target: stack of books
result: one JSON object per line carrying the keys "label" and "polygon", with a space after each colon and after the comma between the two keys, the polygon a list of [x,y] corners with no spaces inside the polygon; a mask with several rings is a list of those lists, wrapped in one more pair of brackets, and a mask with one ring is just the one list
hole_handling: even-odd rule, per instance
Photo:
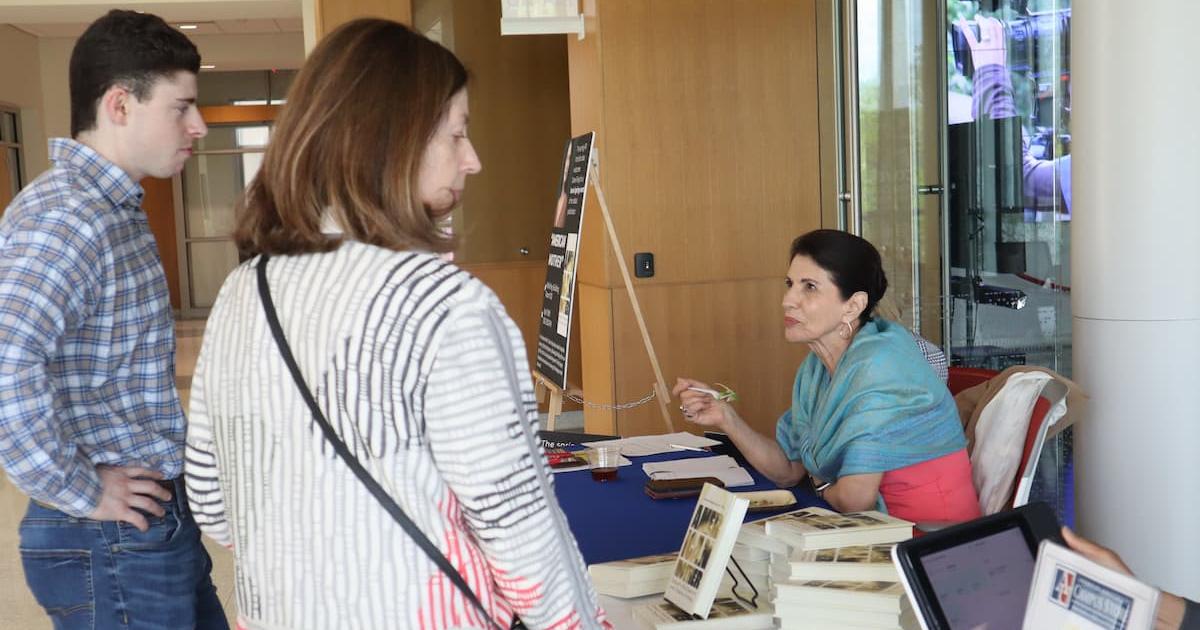
{"label": "stack of books", "polygon": [[890,557],[892,545],[912,537],[912,523],[877,512],[838,513],[818,508],[807,508],[767,520],[763,528],[765,536],[783,541],[790,549],[789,556],[772,555],[771,578],[774,609],[782,629],[825,630],[908,630],[920,627]]}
{"label": "stack of books", "polygon": [[765,533],[768,537],[780,539],[794,551],[807,551],[854,545],[862,545],[899,542],[911,538],[913,523],[873,511],[845,513],[839,513],[821,508],[812,507],[780,515],[765,521]]}
{"label": "stack of books", "polygon": [[635,598],[664,592],[672,574],[677,557],[677,553],[669,553],[596,564],[588,566],[589,574],[598,593],[621,598]]}
{"label": "stack of books", "polygon": [[780,630],[918,630],[920,625],[905,593],[903,585],[897,582],[879,581],[790,581],[776,582],[775,613],[780,622]]}
{"label": "stack of books", "polygon": [[781,556],[787,557],[792,552],[789,544],[780,538],[769,536],[766,531],[766,523],[772,520],[789,516],[796,512],[790,512],[765,519],[744,523],[739,530],[736,541],[739,546],[758,549],[768,554],[772,557]]}
{"label": "stack of books", "polygon": [[789,557],[776,556],[772,558],[771,577],[776,581],[844,580],[857,581],[877,581],[898,582],[901,578],[890,556],[894,543],[872,545],[858,545],[797,552]]}

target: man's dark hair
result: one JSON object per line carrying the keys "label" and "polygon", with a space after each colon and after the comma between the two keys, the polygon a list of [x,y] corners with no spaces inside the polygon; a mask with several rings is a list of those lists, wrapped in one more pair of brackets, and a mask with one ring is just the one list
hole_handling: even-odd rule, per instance
{"label": "man's dark hair", "polygon": [[141,102],[149,98],[154,85],[160,78],[182,71],[199,73],[200,55],[193,43],[184,35],[170,26],[158,16],[126,10],[112,10],[91,24],[74,46],[69,67],[69,80],[71,103],[71,137],[95,127],[99,99],[114,85],[122,85]]}

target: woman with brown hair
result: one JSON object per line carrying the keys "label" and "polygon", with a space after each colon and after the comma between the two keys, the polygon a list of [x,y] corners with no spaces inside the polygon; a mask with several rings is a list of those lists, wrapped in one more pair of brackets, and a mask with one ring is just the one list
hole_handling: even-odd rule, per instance
{"label": "woman with brown hair", "polygon": [[467,72],[453,54],[395,22],[358,19],[324,38],[297,76],[259,172],[247,192],[234,239],[248,260],[228,277],[211,312],[192,386],[187,475],[189,498],[203,531],[236,552],[239,615],[246,628],[507,628],[517,616],[530,628],[590,628],[607,626],[556,498],[544,456],[535,439],[536,408],[521,336],[494,294],[473,277],[437,256],[455,245],[440,225],[461,198],[466,177],[482,168],[467,134]]}

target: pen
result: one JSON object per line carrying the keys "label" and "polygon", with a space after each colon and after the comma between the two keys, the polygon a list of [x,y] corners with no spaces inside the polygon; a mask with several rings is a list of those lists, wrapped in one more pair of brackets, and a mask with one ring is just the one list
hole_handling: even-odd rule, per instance
{"label": "pen", "polygon": [[670,443],[668,446],[684,450],[700,452],[710,452],[706,450],[706,449],[688,446]]}

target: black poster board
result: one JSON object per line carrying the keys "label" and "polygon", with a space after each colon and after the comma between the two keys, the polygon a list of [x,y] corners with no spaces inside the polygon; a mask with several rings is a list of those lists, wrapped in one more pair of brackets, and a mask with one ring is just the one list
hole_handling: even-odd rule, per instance
{"label": "black poster board", "polygon": [[574,138],[568,142],[563,154],[563,170],[559,185],[553,217],[554,225],[551,235],[535,365],[538,372],[561,389],[565,389],[572,317],[573,312],[581,227],[590,171],[594,132],[590,132]]}

